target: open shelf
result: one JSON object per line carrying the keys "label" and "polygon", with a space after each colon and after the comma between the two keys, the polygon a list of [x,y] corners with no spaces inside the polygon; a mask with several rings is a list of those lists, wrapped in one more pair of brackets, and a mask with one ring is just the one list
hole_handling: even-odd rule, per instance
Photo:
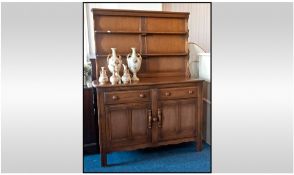
{"label": "open shelf", "polygon": [[149,35],[155,34],[166,35],[186,35],[189,33],[187,32],[156,32],[140,31],[99,31],[95,30],[95,33],[100,34],[134,34]]}
{"label": "open shelf", "polygon": [[[187,53],[160,53],[156,54],[141,54],[142,57],[152,57],[167,56],[186,56],[189,54]],[[103,54],[99,55],[96,55],[97,58],[104,58],[108,56],[109,55]],[[125,56],[130,53],[122,53],[118,55]]]}

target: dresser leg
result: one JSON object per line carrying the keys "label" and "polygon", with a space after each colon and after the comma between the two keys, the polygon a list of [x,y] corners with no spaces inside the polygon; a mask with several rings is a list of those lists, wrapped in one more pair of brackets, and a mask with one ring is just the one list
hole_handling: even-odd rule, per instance
{"label": "dresser leg", "polygon": [[101,153],[101,166],[103,167],[107,166],[107,154],[105,153]]}
{"label": "dresser leg", "polygon": [[203,145],[202,144],[202,139],[198,140],[196,142],[196,150],[197,152],[202,150]]}

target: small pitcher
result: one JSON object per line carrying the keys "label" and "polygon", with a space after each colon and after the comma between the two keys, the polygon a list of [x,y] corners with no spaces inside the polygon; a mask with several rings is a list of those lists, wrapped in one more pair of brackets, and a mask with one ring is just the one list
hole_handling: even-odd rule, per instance
{"label": "small pitcher", "polygon": [[104,67],[101,67],[101,69],[99,79],[99,83],[102,85],[106,84],[108,81],[108,77],[106,71]]}
{"label": "small pitcher", "polygon": [[126,65],[122,64],[124,69],[124,73],[122,77],[122,81],[124,85],[125,84],[131,83],[131,77],[128,69]]}

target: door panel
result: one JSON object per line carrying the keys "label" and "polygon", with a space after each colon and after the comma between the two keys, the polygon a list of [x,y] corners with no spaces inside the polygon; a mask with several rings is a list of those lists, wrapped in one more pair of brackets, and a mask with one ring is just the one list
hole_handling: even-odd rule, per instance
{"label": "door panel", "polygon": [[174,139],[189,138],[196,137],[196,130],[197,114],[196,107],[197,103],[196,99],[190,99],[186,100],[170,100],[160,101],[159,106],[160,111],[161,109],[161,120],[162,126],[159,130],[159,140],[161,141],[165,141]]}
{"label": "door panel", "polygon": [[128,137],[128,116],[127,112],[129,111],[123,109],[119,110],[119,109],[117,110],[109,111],[109,116],[108,114],[109,121],[109,125],[108,123],[110,134],[109,133],[111,140],[123,139]]}
{"label": "door panel", "polygon": [[144,103],[140,104],[135,103],[131,104],[107,105],[106,108],[107,128],[107,139],[110,146],[109,149],[116,148],[133,145],[147,143],[150,139],[150,132],[148,128],[148,111],[151,107],[151,103]]}
{"label": "door panel", "polygon": [[180,121],[181,131],[188,130],[194,130],[195,128],[196,120],[195,122],[196,116],[195,103],[184,103],[180,104],[180,106],[181,111],[180,114],[181,117],[179,118],[181,119]]}
{"label": "door panel", "polygon": [[135,137],[141,136],[142,137],[147,136],[148,132],[147,120],[147,112],[148,112],[146,108],[142,108],[138,109],[132,109],[132,136]]}

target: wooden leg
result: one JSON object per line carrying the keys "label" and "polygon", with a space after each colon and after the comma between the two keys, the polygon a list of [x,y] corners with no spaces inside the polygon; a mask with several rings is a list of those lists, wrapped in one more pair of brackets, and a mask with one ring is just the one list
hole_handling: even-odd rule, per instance
{"label": "wooden leg", "polygon": [[107,154],[103,152],[101,152],[101,166],[103,167],[107,166]]}
{"label": "wooden leg", "polygon": [[196,142],[196,150],[197,152],[202,150],[202,146],[203,148],[202,143],[202,139],[198,139]]}

